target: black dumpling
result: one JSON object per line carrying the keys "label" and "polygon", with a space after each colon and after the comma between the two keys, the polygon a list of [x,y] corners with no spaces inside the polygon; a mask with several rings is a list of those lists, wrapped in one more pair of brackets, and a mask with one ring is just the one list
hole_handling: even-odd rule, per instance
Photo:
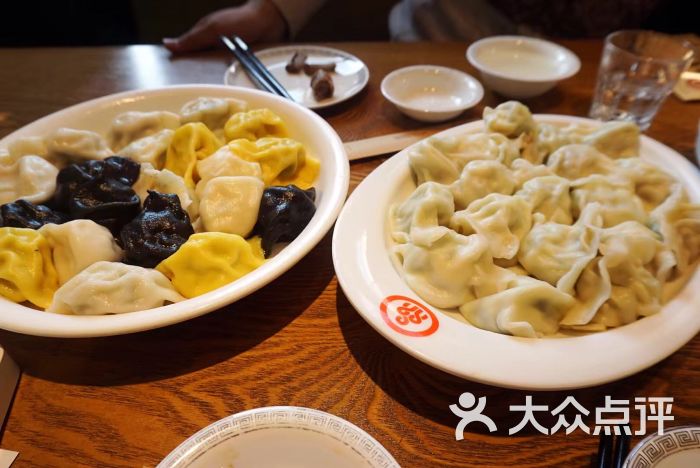
{"label": "black dumpling", "polygon": [[149,190],[143,209],[139,215],[123,227],[120,234],[120,238],[125,254],[125,262],[143,267],[152,268],[175,252],[194,232],[190,219],[186,211],[182,209],[177,194],[164,194]]}
{"label": "black dumpling", "polygon": [[79,218],[90,219],[110,229],[114,234],[118,233],[122,226],[138,215],[141,201],[130,186],[138,179],[140,167],[138,163],[118,156],[113,156],[102,160],[92,160],[77,164],[72,164],[62,169],[57,176],[57,187],[51,204],[59,210],[67,212],[72,218]]}
{"label": "black dumpling", "polygon": [[0,206],[0,226],[7,227],[14,227],[34,229],[38,229],[47,224],[62,224],[70,220],[70,216],[43,205],[36,205],[23,199],[17,201]]}
{"label": "black dumpling", "polygon": [[274,186],[266,188],[263,193],[257,220],[254,232],[262,237],[261,244],[267,258],[270,254],[274,245],[279,242],[289,242],[295,239],[309,223],[315,212],[316,208],[314,203],[316,194],[314,187],[304,191],[293,184],[285,186]]}

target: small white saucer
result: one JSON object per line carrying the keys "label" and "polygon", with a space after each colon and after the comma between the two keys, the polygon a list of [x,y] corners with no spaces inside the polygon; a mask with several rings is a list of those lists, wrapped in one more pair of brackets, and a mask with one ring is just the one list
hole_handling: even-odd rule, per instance
{"label": "small white saucer", "polygon": [[[257,51],[255,55],[285,88],[297,103],[301,104],[311,109],[319,109],[331,106],[347,100],[359,93],[367,85],[369,78],[369,71],[367,67],[360,59],[353,55],[338,49],[318,46],[295,45],[291,46],[274,47]],[[314,98],[310,85],[310,77],[303,73],[291,74],[286,71],[285,66],[296,52],[305,53],[309,63],[325,63],[332,62],[336,64],[335,72],[331,74],[335,88],[333,96],[319,101]],[[236,60],[224,74],[224,83],[228,85],[254,88],[256,87]]]}
{"label": "small white saucer", "polygon": [[465,73],[455,69],[432,65],[417,65],[397,69],[386,76],[381,83],[381,91],[385,98],[395,105],[401,112],[417,120],[428,122],[438,122],[453,118],[479,103],[483,97],[483,87],[476,79]]}
{"label": "small white saucer", "polygon": [[199,468],[210,467],[265,468],[299,467],[312,468],[353,468],[361,466],[372,468],[401,468],[396,461],[381,444],[361,429],[346,420],[322,411],[299,407],[278,406],[249,410],[222,419],[204,428],[183,442],[160,463],[157,468]]}
{"label": "small white saucer", "polygon": [[679,426],[665,431],[663,435],[655,433],[642,440],[630,453],[622,468],[667,468],[696,467],[700,466],[700,426]]}

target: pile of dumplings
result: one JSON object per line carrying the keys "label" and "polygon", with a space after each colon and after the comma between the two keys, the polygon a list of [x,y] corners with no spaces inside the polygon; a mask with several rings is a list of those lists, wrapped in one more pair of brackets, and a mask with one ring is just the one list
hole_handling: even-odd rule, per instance
{"label": "pile of dumplings", "polygon": [[407,200],[391,208],[390,219],[393,258],[406,283],[423,299],[437,308],[457,310],[473,325],[494,332],[524,337],[599,331],[623,325],[658,312],[665,301],[678,290],[690,273],[700,254],[700,205],[690,203],[680,182],[661,169],[639,158],[639,127],[629,122],[609,122],[596,128],[580,125],[558,126],[535,122],[527,106],[512,100],[484,111],[485,132],[426,140],[409,153],[410,166],[417,188]]}
{"label": "pile of dumplings", "polygon": [[278,243],[291,241],[301,233],[315,213],[315,181],[320,169],[320,162],[306,153],[304,146],[290,137],[284,121],[268,109],[250,109],[242,100],[202,97],[186,103],[178,113],[159,111],[122,113],[114,119],[106,137],[91,131],[61,128],[49,135],[17,139],[0,152],[0,296],[54,313],[85,315],[113,314],[149,309],[204,294],[238,279],[263,264]]}

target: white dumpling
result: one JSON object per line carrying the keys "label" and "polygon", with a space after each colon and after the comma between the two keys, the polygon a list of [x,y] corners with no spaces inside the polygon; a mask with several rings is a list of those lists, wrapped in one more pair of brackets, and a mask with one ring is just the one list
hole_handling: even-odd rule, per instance
{"label": "white dumpling", "polygon": [[494,265],[489,250],[487,241],[483,236],[477,235],[464,236],[452,231],[442,231],[443,235],[429,246],[421,246],[411,243],[401,244],[394,247],[394,251],[403,267],[401,272],[406,282],[420,297],[433,306],[441,308],[450,308],[457,307],[476,298],[495,293],[503,289],[507,280],[513,273]]}
{"label": "white dumpling", "polygon": [[519,189],[523,186],[525,182],[537,177],[550,176],[555,175],[549,167],[539,164],[536,165],[524,159],[517,159],[512,162],[510,169],[515,183],[515,188]]}
{"label": "white dumpling", "polygon": [[515,181],[512,172],[504,165],[498,161],[490,160],[477,160],[469,163],[465,166],[459,178],[449,186],[453,194],[456,210],[464,209],[471,203],[492,193],[498,193],[508,195],[513,194],[515,187]]}
{"label": "white dumpling", "polygon": [[688,202],[685,192],[680,185],[676,185],[666,200],[651,212],[652,229],[661,234],[664,244],[675,254],[678,271],[682,273],[700,257],[700,205]]}
{"label": "white dumpling", "polygon": [[663,202],[670,194],[672,189],[676,182],[673,177],[665,172],[661,169],[639,158],[622,158],[614,161],[617,168],[617,172],[623,176],[630,179],[634,185],[634,190],[637,195],[643,202],[647,210],[651,210]]}
{"label": "white dumpling", "polygon": [[46,224],[38,230],[48,242],[51,249],[53,262],[58,274],[59,284],[63,284],[78,273],[90,265],[99,261],[119,261],[122,257],[122,250],[116,243],[110,231],[104,227],[91,220],[80,219],[61,224]]}
{"label": "white dumpling", "polygon": [[201,197],[202,192],[208,181],[216,177],[225,176],[250,176],[262,179],[262,171],[259,162],[247,161],[234,154],[228,146],[224,145],[207,158],[197,161],[196,165],[196,169],[200,179],[196,187],[196,194]]}
{"label": "white dumpling", "polygon": [[132,187],[139,197],[142,205],[148,195],[148,191],[151,190],[161,193],[177,194],[181,207],[188,212],[191,220],[194,221],[198,214],[198,205],[193,195],[190,190],[186,185],[183,178],[167,169],[158,170],[148,163],[141,164],[139,177]]}
{"label": "white dumpling", "polygon": [[547,165],[555,174],[568,179],[573,180],[585,177],[594,174],[600,174],[605,175],[617,172],[615,162],[594,148],[588,145],[576,144],[563,146],[550,155],[547,161]]}
{"label": "white dumpling", "polygon": [[36,204],[44,202],[51,198],[56,188],[56,178],[59,170],[48,161],[38,156],[26,155],[9,164],[0,164],[0,204],[10,203],[20,198]]}
{"label": "white dumpling", "polygon": [[419,185],[426,181],[434,181],[439,183],[448,184],[455,181],[465,166],[472,161],[481,160],[495,160],[509,166],[513,160],[519,157],[517,145],[512,141],[500,134],[474,133],[447,137],[432,137],[409,151],[409,163],[417,183]]}
{"label": "white dumpling", "polygon": [[514,195],[524,199],[529,202],[532,207],[533,213],[540,213],[543,217],[545,221],[550,221],[563,224],[572,224],[573,220],[571,212],[571,201],[569,193],[569,188],[570,184],[568,180],[557,176],[545,176],[534,178],[526,182],[520,190]]}
{"label": "white dumpling", "polygon": [[230,116],[236,113],[246,111],[248,107],[246,102],[232,98],[200,97],[184,104],[180,111],[180,115],[183,123],[198,122],[204,123],[210,130],[214,131],[222,129]]}
{"label": "white dumpling", "polygon": [[483,114],[483,118],[487,132],[494,132],[502,134],[509,138],[516,138],[525,133],[534,135],[536,129],[536,125],[529,109],[521,103],[516,101],[508,101],[498,105],[496,108],[485,107]]}
{"label": "white dumpling", "polygon": [[454,213],[454,202],[452,194],[447,186],[433,182],[426,182],[418,187],[407,200],[400,205],[392,207],[390,216],[392,237],[396,242],[405,243],[410,241],[418,245],[429,246],[448,231],[447,225]]}
{"label": "white dumpling", "polygon": [[133,111],[129,111],[120,114],[114,119],[108,134],[109,143],[112,149],[118,151],[135,141],[139,139],[153,135],[165,129],[173,130],[178,128],[180,124],[180,118],[178,114],[166,111],[153,111],[147,112]]}
{"label": "white dumpling", "polygon": [[587,128],[580,125],[572,124],[563,127],[545,123],[538,123],[536,131],[535,143],[538,154],[538,160],[543,161],[553,152],[563,146],[578,143],[580,143],[585,135],[591,132]]}
{"label": "white dumpling", "polygon": [[522,198],[494,193],[477,200],[469,205],[467,209],[455,212],[450,222],[450,227],[459,233],[466,234],[476,233],[485,237],[489,244],[491,253],[494,258],[511,259],[517,254],[520,246],[520,241],[530,230],[532,223],[531,213],[532,209],[531,205]]}
{"label": "white dumpling", "polygon": [[625,179],[594,174],[571,182],[572,213],[576,219],[587,204],[596,202],[600,204],[604,227],[610,227],[625,221],[638,221],[644,224],[648,221],[648,216],[640,198],[635,195],[633,182]]}
{"label": "white dumpling", "polygon": [[17,139],[8,145],[8,149],[11,156],[14,160],[16,160],[25,155],[32,155],[41,157],[50,161],[48,162],[56,163],[55,159],[50,155],[45,138],[38,136],[31,136]]}
{"label": "white dumpling", "polygon": [[148,163],[157,169],[162,169],[167,151],[174,134],[174,131],[170,129],[164,129],[154,134],[141,138],[132,142],[120,150],[119,154],[124,157],[131,159],[139,163]]}
{"label": "white dumpling", "polygon": [[623,158],[639,156],[640,140],[640,130],[638,126],[631,122],[619,121],[605,122],[596,130],[582,139],[583,143],[590,145],[594,147],[601,152],[612,158]]}
{"label": "white dumpling", "polygon": [[569,295],[564,293],[545,282],[525,276],[513,275],[507,289],[499,292],[462,305],[459,309],[463,316],[471,323],[477,327],[495,332],[517,336],[533,338],[556,333],[559,328],[559,322],[569,308],[573,307],[575,300]]}
{"label": "white dumpling", "polygon": [[156,270],[115,262],[100,261],[89,266],[73,277],[56,291],[47,312],[77,315],[92,315],[115,314],[155,308],[173,302],[177,302],[185,299],[174,288],[166,276]]}
{"label": "white dumpling", "polygon": [[520,264],[527,270],[529,274],[554,286],[566,293],[571,294],[578,277],[586,266],[597,255],[600,239],[600,228],[603,219],[599,213],[600,206],[591,203],[573,226],[551,222],[535,224],[530,231],[522,240],[518,257]]}
{"label": "white dumpling", "polygon": [[46,142],[49,153],[62,160],[70,162],[79,162],[85,160],[101,160],[113,155],[112,151],[103,137],[96,133],[91,131],[66,128],[60,128],[47,138]]}
{"label": "white dumpling", "polygon": [[248,237],[255,225],[264,188],[264,184],[261,179],[249,176],[237,176],[231,177],[225,176],[211,179],[204,187],[199,205],[199,210],[204,230],[209,231],[216,231]]}

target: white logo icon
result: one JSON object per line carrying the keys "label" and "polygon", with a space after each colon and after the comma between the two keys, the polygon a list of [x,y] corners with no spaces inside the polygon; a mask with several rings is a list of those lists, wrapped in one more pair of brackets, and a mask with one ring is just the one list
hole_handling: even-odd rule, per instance
{"label": "white logo icon", "polygon": [[[463,440],[463,435],[465,427],[472,422],[480,422],[488,427],[490,432],[495,432],[497,429],[496,425],[492,419],[482,413],[486,405],[486,397],[480,397],[477,405],[475,396],[469,392],[463,392],[458,399],[459,404],[453,404],[448,407],[454,414],[462,419],[458,424],[455,430],[455,436],[456,440]],[[468,408],[475,407],[472,409]]]}

